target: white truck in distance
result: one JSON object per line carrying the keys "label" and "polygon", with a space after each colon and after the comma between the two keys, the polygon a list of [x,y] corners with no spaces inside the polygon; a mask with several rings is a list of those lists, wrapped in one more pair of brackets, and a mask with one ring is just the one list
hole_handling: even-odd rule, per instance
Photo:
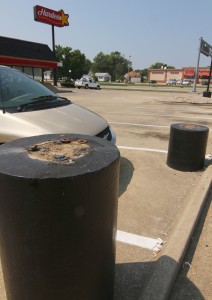
{"label": "white truck in distance", "polygon": [[100,86],[95,80],[87,78],[82,78],[80,79],[75,81],[75,87],[80,88],[78,89],[82,88],[89,89],[87,88],[94,89],[98,89],[99,91],[100,87]]}

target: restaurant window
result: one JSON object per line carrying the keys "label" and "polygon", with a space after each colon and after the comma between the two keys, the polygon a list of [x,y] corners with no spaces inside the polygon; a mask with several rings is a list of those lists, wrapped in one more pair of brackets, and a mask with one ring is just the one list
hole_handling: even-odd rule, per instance
{"label": "restaurant window", "polygon": [[21,66],[14,66],[14,68],[22,72],[23,72],[23,67]]}
{"label": "restaurant window", "polygon": [[24,68],[23,72],[29,76],[29,77],[33,78],[33,68],[31,67],[24,67]]}
{"label": "restaurant window", "polygon": [[210,76],[202,75],[204,76],[199,76],[200,79],[208,79],[209,77]]}
{"label": "restaurant window", "polygon": [[34,78],[36,81],[40,81],[41,83],[42,79],[42,68],[34,68]]}
{"label": "restaurant window", "polygon": [[186,75],[188,76],[184,76],[184,79],[194,79],[194,76],[190,76]]}

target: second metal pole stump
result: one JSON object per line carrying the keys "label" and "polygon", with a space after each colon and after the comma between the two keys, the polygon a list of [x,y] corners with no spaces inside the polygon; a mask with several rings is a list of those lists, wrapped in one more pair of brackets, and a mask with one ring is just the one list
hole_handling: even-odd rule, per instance
{"label": "second metal pole stump", "polygon": [[169,146],[168,151],[167,161],[167,165],[177,170],[186,171],[195,171],[200,170],[204,168],[205,156],[208,136],[209,130],[207,127],[200,125],[184,123],[177,124],[172,124],[170,130]]}
{"label": "second metal pole stump", "polygon": [[94,137],[68,134],[64,136],[58,135],[46,135],[22,139],[2,145],[0,151],[0,179],[1,183],[0,196],[0,251],[7,295],[8,300],[108,300],[113,299],[115,262],[115,241],[117,214],[117,208],[119,173],[119,151],[113,144],[102,139]]}

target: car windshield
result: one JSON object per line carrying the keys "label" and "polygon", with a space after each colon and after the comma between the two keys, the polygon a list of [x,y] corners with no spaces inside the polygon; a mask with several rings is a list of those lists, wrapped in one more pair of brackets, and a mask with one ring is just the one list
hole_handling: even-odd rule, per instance
{"label": "car windshield", "polygon": [[44,108],[44,106],[48,104],[48,109],[52,105],[54,106],[52,107],[69,104],[71,102],[63,98],[59,97],[54,93],[41,84],[32,79],[26,75],[14,69],[5,67],[0,67],[0,109],[15,109],[16,111],[33,110]]}

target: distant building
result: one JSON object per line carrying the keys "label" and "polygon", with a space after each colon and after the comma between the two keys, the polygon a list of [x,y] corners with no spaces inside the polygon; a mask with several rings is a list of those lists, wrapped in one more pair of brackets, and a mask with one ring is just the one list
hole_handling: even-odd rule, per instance
{"label": "distant building", "polygon": [[141,73],[136,71],[132,71],[128,72],[128,73],[124,75],[125,81],[127,81],[133,83],[140,83],[141,81]]}
{"label": "distant building", "polygon": [[111,75],[108,73],[95,73],[95,75],[98,79],[98,81],[103,82],[111,82]]}
{"label": "distant building", "polygon": [[[193,81],[194,81],[195,75],[195,67],[185,67],[181,69],[148,69],[148,81],[151,80],[156,80],[158,84],[159,83],[165,83],[170,79],[174,79],[178,80],[189,79]],[[198,76],[197,83],[201,83],[202,80],[208,78],[210,70],[210,68],[208,67],[199,67],[198,72]]]}
{"label": "distant building", "polygon": [[[203,79],[208,79],[210,72],[210,67],[199,67],[198,72],[198,76],[197,83],[201,83]],[[191,67],[187,67],[183,69],[183,72],[184,78],[189,79],[194,79],[195,77],[195,69],[197,68]]]}

